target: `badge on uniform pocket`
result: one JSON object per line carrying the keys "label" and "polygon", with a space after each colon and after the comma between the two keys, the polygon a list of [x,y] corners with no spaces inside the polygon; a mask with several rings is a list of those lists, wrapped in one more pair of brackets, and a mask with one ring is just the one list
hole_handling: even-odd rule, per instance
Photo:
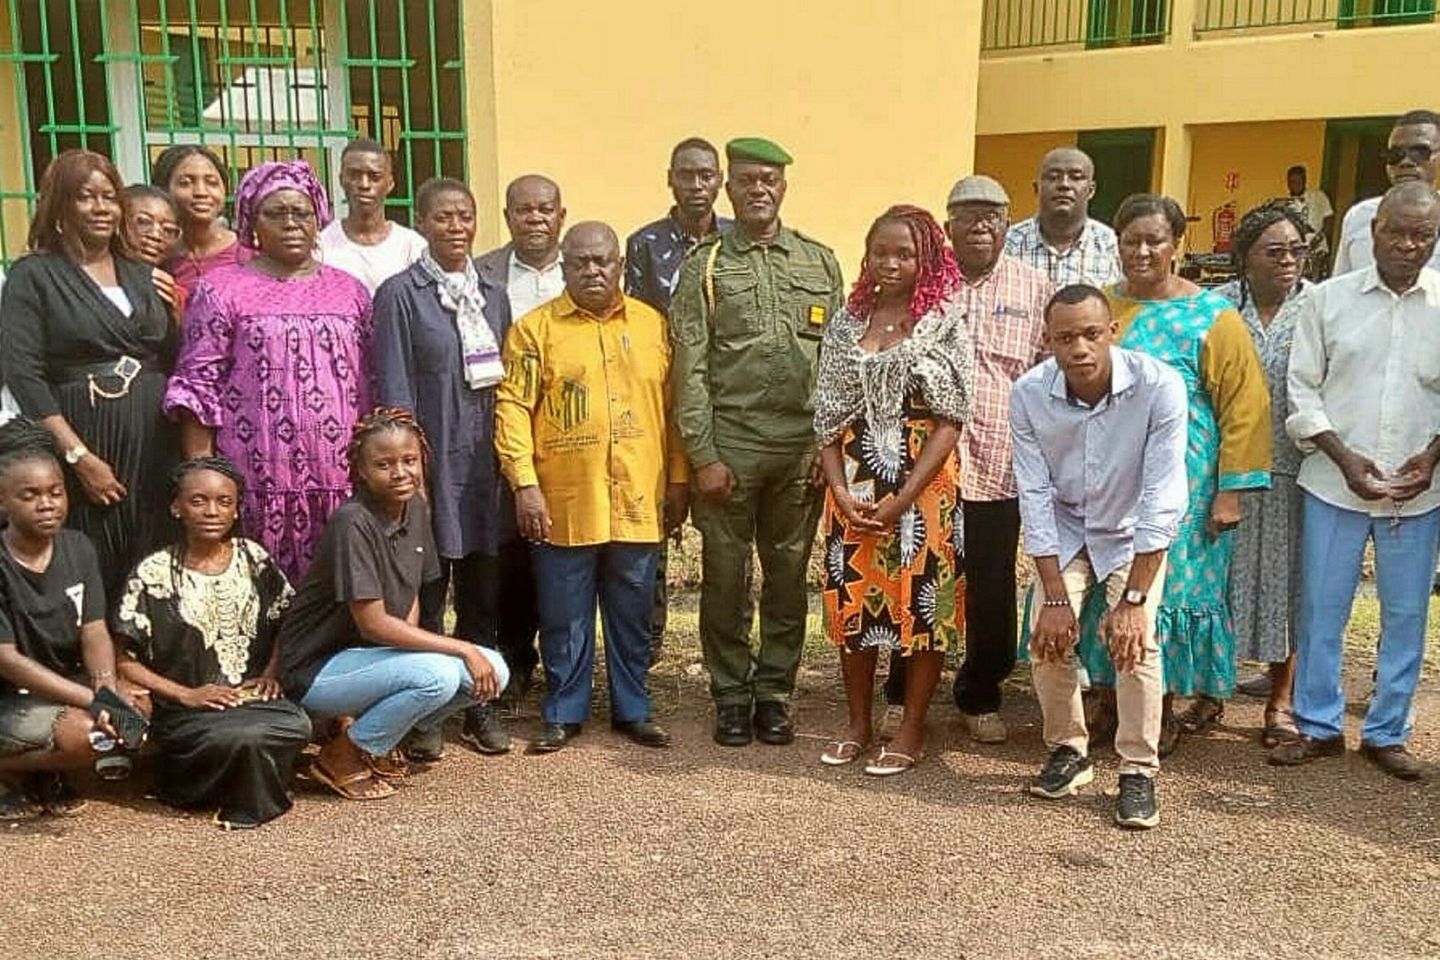
{"label": "badge on uniform pocket", "polygon": [[826,317],[826,311],[824,306],[820,305],[812,305],[809,309],[808,318],[808,322],[811,327],[823,327]]}

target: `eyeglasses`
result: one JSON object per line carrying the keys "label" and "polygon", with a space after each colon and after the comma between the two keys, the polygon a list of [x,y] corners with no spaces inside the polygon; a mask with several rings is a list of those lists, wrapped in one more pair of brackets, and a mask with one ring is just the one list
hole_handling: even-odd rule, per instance
{"label": "eyeglasses", "polygon": [[259,214],[260,218],[272,223],[283,223],[289,221],[304,225],[311,222],[316,218],[313,209],[301,208],[278,208],[260,209]]}
{"label": "eyeglasses", "polygon": [[1381,155],[1385,163],[1390,166],[1397,166],[1404,162],[1407,158],[1418,165],[1428,162],[1437,153],[1427,144],[1411,144],[1403,147],[1390,147],[1383,151]]}
{"label": "eyeglasses", "polygon": [[1310,248],[1304,244],[1295,244],[1293,245],[1280,245],[1266,246],[1259,251],[1263,257],[1273,263],[1281,263],[1288,259],[1298,262],[1305,262],[1311,254]]}
{"label": "eyeglasses", "polygon": [[172,222],[160,222],[146,214],[138,214],[133,217],[133,222],[136,233],[143,235],[153,235],[157,234],[168,240],[178,239],[181,233],[179,226]]}

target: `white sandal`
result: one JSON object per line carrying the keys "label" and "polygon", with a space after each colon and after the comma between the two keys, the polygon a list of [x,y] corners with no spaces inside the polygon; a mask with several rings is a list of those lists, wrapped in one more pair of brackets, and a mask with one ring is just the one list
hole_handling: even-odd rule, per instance
{"label": "white sandal", "polygon": [[[882,748],[880,752],[871,763],[864,768],[865,773],[876,777],[894,776],[910,771],[918,763],[918,758],[895,752]],[[899,762],[886,763],[892,759]]]}
{"label": "white sandal", "polygon": [[[841,766],[850,764],[856,761],[865,748],[864,744],[851,740],[841,740],[835,742],[821,754],[820,760],[823,764],[831,766]],[[847,748],[851,748],[847,753]]]}

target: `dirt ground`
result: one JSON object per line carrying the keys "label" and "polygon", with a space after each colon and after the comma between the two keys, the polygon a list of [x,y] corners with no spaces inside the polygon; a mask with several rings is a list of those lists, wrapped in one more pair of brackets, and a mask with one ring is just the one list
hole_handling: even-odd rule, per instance
{"label": "dirt ground", "polygon": [[[0,941],[7,956],[43,958],[486,958],[1049,957],[1440,957],[1440,779],[1409,786],[1384,777],[1354,754],[1295,771],[1269,768],[1254,741],[1262,704],[1244,698],[1232,704],[1219,732],[1183,744],[1159,780],[1163,825],[1149,834],[1125,834],[1110,823],[1114,754],[1102,753],[1096,784],[1075,800],[1050,805],[1023,795],[1022,785],[1044,759],[1036,711],[1019,672],[1006,711],[1013,737],[1002,747],[980,747],[962,737],[949,702],[937,698],[927,759],[914,773],[883,782],[815,759],[844,714],[832,652],[812,651],[796,706],[801,737],[792,747],[731,750],[714,745],[692,614],[679,611],[676,633],[655,683],[658,712],[677,738],[674,750],[648,751],[612,736],[602,712],[573,746],[555,755],[482,758],[451,742],[446,760],[406,783],[400,796],[377,804],[348,804],[301,780],[294,811],[258,832],[221,834],[202,816],[178,815],[145,798],[139,784],[102,791],[78,818],[45,821],[0,832]],[[1418,697],[1414,753],[1440,762],[1440,682],[1431,674]],[[514,726],[520,738],[536,730],[533,699]],[[1368,671],[1358,663],[1349,687],[1361,694]]]}

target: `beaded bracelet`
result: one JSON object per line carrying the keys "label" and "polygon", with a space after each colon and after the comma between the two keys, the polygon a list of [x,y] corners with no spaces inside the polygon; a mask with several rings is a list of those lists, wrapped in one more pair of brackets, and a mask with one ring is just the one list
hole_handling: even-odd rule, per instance
{"label": "beaded bracelet", "polygon": [[1057,608],[1070,606],[1070,600],[1067,598],[1065,599],[1052,600],[1048,599],[1044,600],[1042,604],[1044,607]]}

